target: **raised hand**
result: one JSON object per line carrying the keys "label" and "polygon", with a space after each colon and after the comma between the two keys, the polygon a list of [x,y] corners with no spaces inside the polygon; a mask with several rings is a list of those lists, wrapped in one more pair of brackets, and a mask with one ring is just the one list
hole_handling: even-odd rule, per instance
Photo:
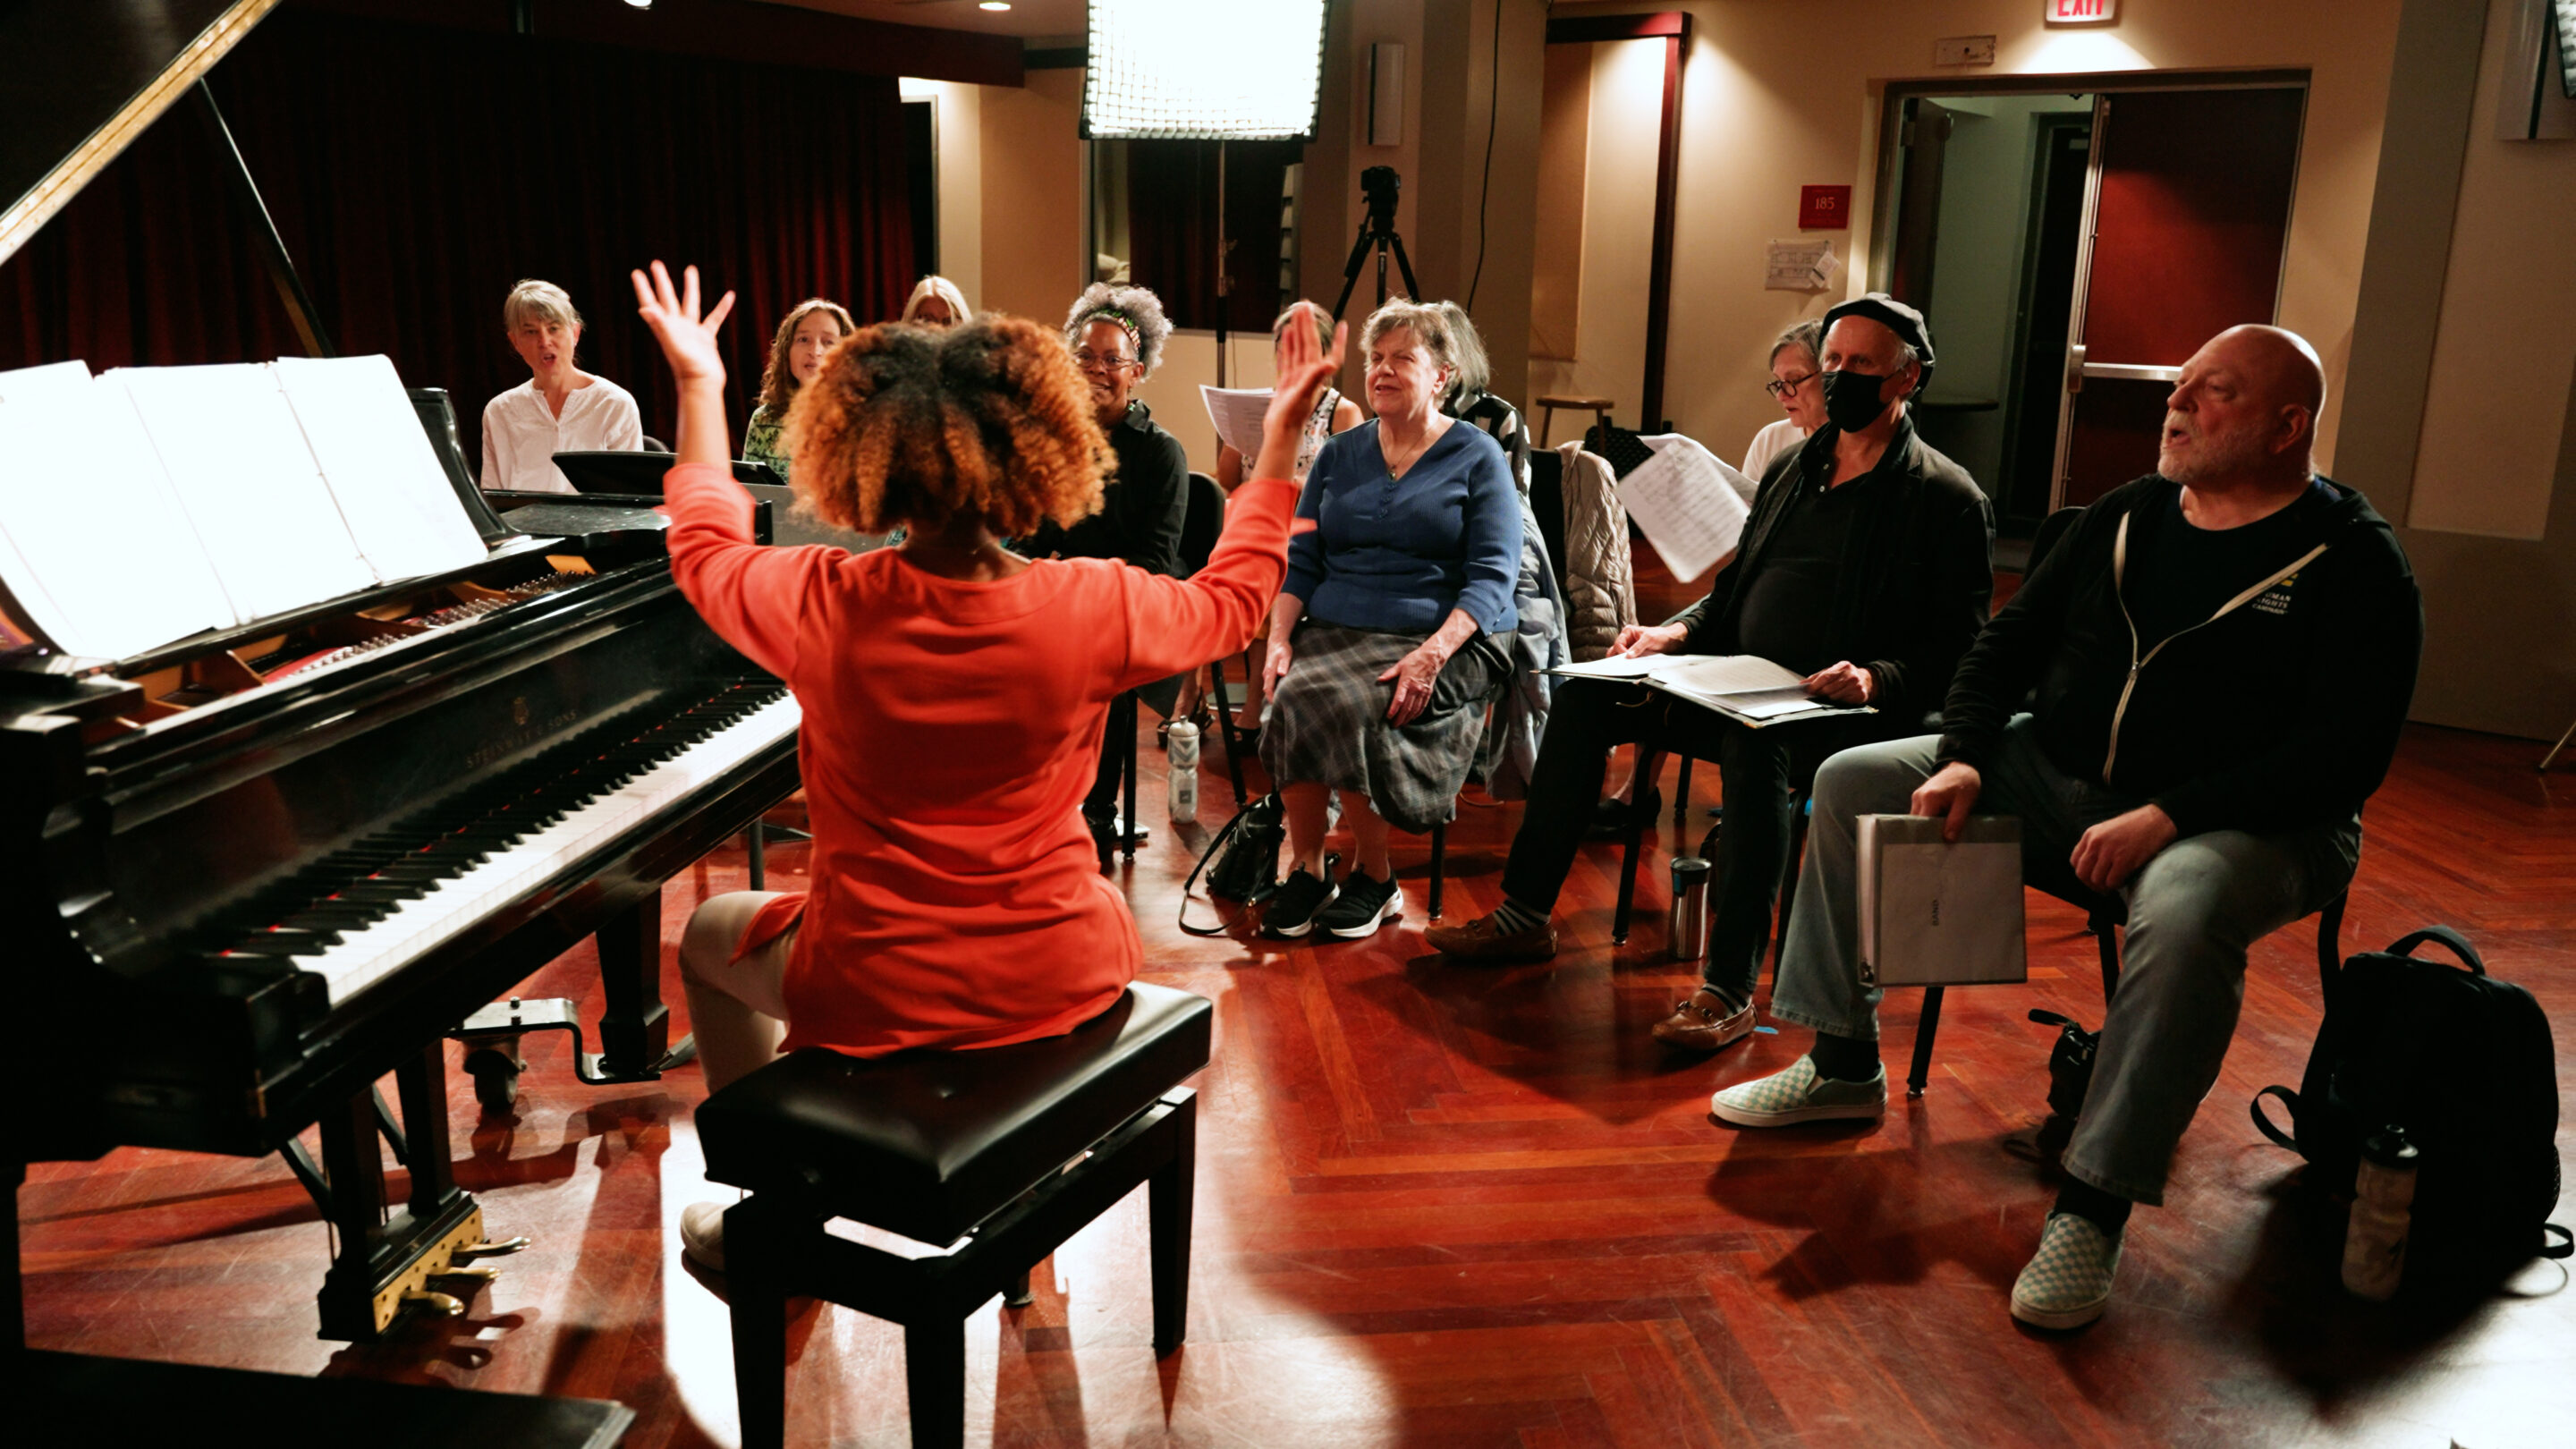
{"label": "raised hand", "polygon": [[1252,477],[1283,479],[1292,477],[1300,437],[1324,393],[1340,369],[1348,335],[1348,324],[1336,324],[1330,348],[1321,347],[1315,338],[1312,317],[1319,312],[1311,302],[1299,302],[1281,335],[1278,372],[1264,423],[1263,443]]}
{"label": "raised hand", "polygon": [[650,276],[640,269],[631,273],[639,303],[639,313],[660,344],[679,384],[711,383],[720,389],[727,375],[715,335],[733,307],[735,295],[729,290],[702,319],[700,312],[700,278],[694,265],[684,267],[682,287],[675,289],[665,265],[657,259],[650,264]]}

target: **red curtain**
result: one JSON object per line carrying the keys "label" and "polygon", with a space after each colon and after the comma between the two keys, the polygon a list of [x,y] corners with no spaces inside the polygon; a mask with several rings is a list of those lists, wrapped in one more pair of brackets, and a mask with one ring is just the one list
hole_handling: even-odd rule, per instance
{"label": "red curtain", "polygon": [[[836,298],[864,322],[896,315],[914,277],[901,103],[893,78],[742,64],[288,11],[273,15],[214,70],[211,83],[319,314],[342,354],[387,353],[410,386],[446,386],[454,396],[469,457],[479,457],[482,403],[528,375],[501,335],[500,302],[515,279],[537,276],[567,287],[587,320],[581,363],[637,394],[650,435],[673,437],[674,395],[654,343],[635,315],[627,272],[652,258],[697,263],[714,287],[741,293],[729,328],[729,416],[740,429],[778,317],[808,295]],[[302,351],[254,244],[227,191],[210,129],[192,99],[173,109],[0,270],[0,367],[82,358],[92,367],[258,360]]]}
{"label": "red curtain", "polygon": [[[1218,142],[1153,140],[1127,142],[1130,277],[1157,293],[1176,327],[1213,328],[1217,315],[1216,222]],[[1237,142],[1224,144],[1226,233],[1232,286],[1225,310],[1227,327],[1240,332],[1266,332],[1281,309],[1282,190],[1287,167],[1303,159],[1303,142]]]}

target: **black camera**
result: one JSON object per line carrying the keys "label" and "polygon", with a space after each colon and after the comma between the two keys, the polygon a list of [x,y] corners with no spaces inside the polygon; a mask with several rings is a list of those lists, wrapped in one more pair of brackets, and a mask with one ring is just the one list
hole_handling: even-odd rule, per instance
{"label": "black camera", "polygon": [[1364,169],[1361,178],[1361,185],[1369,216],[1369,223],[1375,229],[1392,230],[1398,203],[1400,180],[1397,170],[1388,166],[1374,166]]}

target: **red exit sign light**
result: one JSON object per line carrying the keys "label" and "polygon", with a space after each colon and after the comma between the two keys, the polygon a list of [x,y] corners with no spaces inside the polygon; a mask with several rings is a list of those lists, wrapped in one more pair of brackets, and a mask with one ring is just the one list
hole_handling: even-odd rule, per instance
{"label": "red exit sign light", "polygon": [[2117,0],[2044,0],[2044,18],[2046,23],[2056,25],[2078,25],[2107,23],[2116,20]]}
{"label": "red exit sign light", "polygon": [[1804,230],[1841,229],[1849,228],[1852,186],[1846,185],[1805,185],[1801,187],[1799,229]]}

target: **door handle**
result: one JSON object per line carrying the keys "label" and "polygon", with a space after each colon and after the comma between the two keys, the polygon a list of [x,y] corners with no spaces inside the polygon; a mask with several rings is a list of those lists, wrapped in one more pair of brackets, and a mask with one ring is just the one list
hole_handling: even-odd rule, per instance
{"label": "door handle", "polygon": [[2080,393],[2085,372],[2086,347],[2082,344],[2076,343],[2069,346],[2067,355],[2068,363],[2065,387],[2068,393]]}
{"label": "door handle", "polygon": [[2170,384],[2179,382],[2182,370],[2179,366],[2079,362],[2077,366],[2083,376],[2104,379],[2164,382]]}

